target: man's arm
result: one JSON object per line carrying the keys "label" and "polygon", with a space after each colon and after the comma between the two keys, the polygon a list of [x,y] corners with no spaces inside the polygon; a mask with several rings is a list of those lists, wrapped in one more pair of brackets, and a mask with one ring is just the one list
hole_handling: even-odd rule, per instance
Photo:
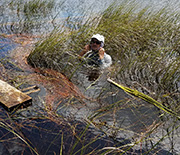
{"label": "man's arm", "polygon": [[86,45],[79,55],[82,57],[82,56],[90,50],[90,45]]}

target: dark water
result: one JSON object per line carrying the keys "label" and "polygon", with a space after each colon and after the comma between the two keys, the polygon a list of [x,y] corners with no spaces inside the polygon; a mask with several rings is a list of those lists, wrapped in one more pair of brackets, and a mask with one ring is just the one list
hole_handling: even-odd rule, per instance
{"label": "dark water", "polygon": [[[103,152],[100,151],[96,152],[98,150],[102,149],[106,147],[119,147],[127,144],[131,142],[130,140],[122,138],[118,138],[116,142],[110,138],[99,131],[98,135],[91,132],[95,129],[90,127],[86,130],[85,130],[86,124],[79,122],[71,122],[71,125],[76,124],[75,130],[77,135],[72,136],[72,130],[70,130],[70,126],[63,124],[59,125],[48,120],[42,119],[44,120],[37,120],[30,123],[23,121],[23,127],[19,129],[21,132],[21,136],[25,139],[27,139],[33,149],[34,147],[39,154],[45,155],[56,154],[60,153],[62,146],[63,150],[63,154],[81,154],[79,153],[87,154],[93,151],[95,155]],[[12,154],[37,154],[33,150],[23,144],[23,143],[19,138],[15,138],[13,134],[8,132],[1,127],[1,132],[0,136],[2,136],[1,140],[5,140],[4,141],[1,146],[0,144],[1,154],[5,155]],[[146,153],[147,150],[136,150],[130,149],[127,154],[129,155],[133,153],[135,154]],[[163,149],[157,148],[161,150],[157,153],[162,155],[167,154],[172,155]],[[82,140],[78,142],[76,136],[82,136]],[[92,139],[96,139],[92,144],[88,144]],[[72,148],[75,143],[77,143],[76,147],[73,150]],[[82,131],[86,132],[82,135]],[[34,128],[30,125],[33,124]],[[83,149],[81,149],[85,146],[87,146]],[[152,153],[156,153],[153,150]],[[114,154],[113,152],[109,154]],[[10,139],[13,138],[13,140]]]}

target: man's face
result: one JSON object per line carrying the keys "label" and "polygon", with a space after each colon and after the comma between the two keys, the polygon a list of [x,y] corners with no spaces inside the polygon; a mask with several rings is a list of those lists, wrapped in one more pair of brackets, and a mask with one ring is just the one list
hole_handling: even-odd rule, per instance
{"label": "man's face", "polygon": [[91,38],[90,46],[91,44],[91,49],[96,51],[97,49],[98,51],[101,45],[101,42],[94,38],[92,40]]}

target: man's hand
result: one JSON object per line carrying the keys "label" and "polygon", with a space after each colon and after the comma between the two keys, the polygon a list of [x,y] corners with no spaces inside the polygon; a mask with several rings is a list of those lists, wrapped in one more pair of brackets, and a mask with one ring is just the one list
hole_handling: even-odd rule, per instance
{"label": "man's hand", "polygon": [[90,45],[85,45],[83,49],[79,55],[82,57],[82,56],[90,50]]}
{"label": "man's hand", "polygon": [[99,58],[102,59],[104,58],[104,54],[105,52],[104,48],[101,47],[99,50]]}
{"label": "man's hand", "polygon": [[89,51],[91,50],[90,45],[85,45],[84,50]]}

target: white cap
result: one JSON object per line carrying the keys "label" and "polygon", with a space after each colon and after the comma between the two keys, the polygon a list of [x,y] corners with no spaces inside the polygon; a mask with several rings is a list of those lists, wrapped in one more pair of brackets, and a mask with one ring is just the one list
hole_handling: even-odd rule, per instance
{"label": "white cap", "polygon": [[91,39],[94,38],[98,40],[99,41],[103,42],[104,44],[104,36],[99,34],[96,34],[92,36]]}

